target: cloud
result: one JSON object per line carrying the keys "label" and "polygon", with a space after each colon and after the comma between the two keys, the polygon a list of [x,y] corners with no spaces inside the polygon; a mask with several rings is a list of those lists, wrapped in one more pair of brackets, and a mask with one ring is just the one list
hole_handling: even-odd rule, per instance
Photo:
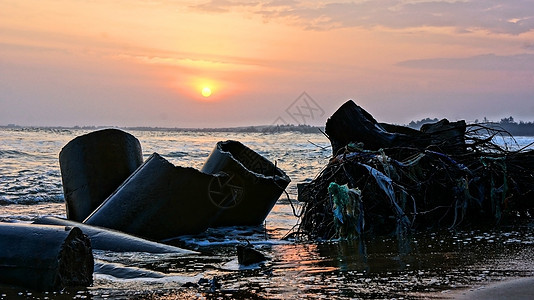
{"label": "cloud", "polygon": [[457,32],[469,32],[475,30],[481,30],[501,34],[516,35],[534,30],[534,12],[531,0],[511,0],[507,1],[495,0],[437,1],[424,0],[418,1],[403,1],[399,0],[335,2],[327,1],[316,2],[283,0],[250,2],[246,1],[213,0],[194,7],[197,9],[212,12],[225,12],[240,8],[247,7],[250,12],[261,16],[266,19],[276,19],[281,18],[288,19],[294,24],[313,30],[325,30],[333,28],[356,27],[372,28],[378,26],[396,29],[403,29],[419,27],[448,27],[455,28]]}
{"label": "cloud", "polygon": [[214,60],[198,58],[193,58],[177,56],[158,56],[138,55],[124,54],[125,53],[114,56],[120,59],[132,60],[140,63],[162,65],[201,70],[217,70],[229,72],[242,71],[248,71],[255,70],[264,67],[251,61],[241,60]]}
{"label": "cloud", "polygon": [[240,1],[218,0],[210,0],[210,1],[202,4],[194,5],[190,6],[192,9],[205,12],[210,12],[221,13],[228,12],[238,7],[252,7],[257,6],[260,2],[250,1]]}
{"label": "cloud", "polygon": [[507,56],[501,56],[493,54],[484,54],[486,55],[481,55],[463,58],[436,58],[432,59],[410,60],[397,63],[398,66],[422,69],[439,69],[462,70],[486,70],[509,71],[530,71],[534,70],[534,54],[522,54]]}

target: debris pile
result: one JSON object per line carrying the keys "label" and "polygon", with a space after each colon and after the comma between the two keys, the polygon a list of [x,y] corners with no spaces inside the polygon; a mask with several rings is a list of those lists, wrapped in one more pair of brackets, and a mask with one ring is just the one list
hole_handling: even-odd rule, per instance
{"label": "debris pile", "polygon": [[495,138],[506,136],[513,140],[505,131],[476,124],[467,125],[464,121],[450,122],[445,119],[422,127],[419,131],[400,126],[379,123],[368,113],[352,101],[348,101],[335,112],[327,122],[325,132],[332,144],[333,157],[325,168],[312,182],[301,186],[298,197],[304,203],[297,234],[303,238],[316,239],[351,239],[364,234],[374,235],[399,234],[430,229],[475,225],[494,225],[521,217],[530,217],[530,211],[534,206],[534,151],[525,148],[512,150],[495,142]]}

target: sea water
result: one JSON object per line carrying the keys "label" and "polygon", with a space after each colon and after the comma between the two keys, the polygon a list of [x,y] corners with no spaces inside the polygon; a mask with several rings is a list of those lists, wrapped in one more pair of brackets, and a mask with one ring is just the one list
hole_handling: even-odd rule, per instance
{"label": "sea water", "polygon": [[[328,140],[322,133],[308,134],[293,132],[269,133],[195,132],[169,130],[126,130],[140,140],[145,159],[155,151],[175,165],[200,169],[218,141],[238,140],[276,164],[289,175],[292,181],[267,218],[263,227],[235,227],[211,229],[201,235],[180,237],[172,242],[182,247],[197,251],[195,255],[179,256],[166,254],[122,253],[94,251],[95,261],[94,285],[86,289],[72,289],[51,293],[38,293],[0,285],[0,298],[26,298],[61,299],[69,298],[114,299],[173,299],[210,297],[219,298],[254,298],[287,299],[314,298],[407,299],[447,297],[452,290],[507,278],[534,275],[534,230],[530,223],[481,231],[445,231],[418,234],[399,242],[394,236],[347,242],[334,241],[300,242],[283,239],[298,222],[297,183],[311,181],[327,163],[331,154]],[[58,157],[61,148],[75,137],[93,131],[86,129],[24,128],[0,128],[0,222],[29,222],[46,215],[65,217],[65,208]],[[265,263],[246,267],[238,265],[235,246],[250,242],[269,258]],[[516,140],[521,147],[531,144],[534,139],[520,136]]]}

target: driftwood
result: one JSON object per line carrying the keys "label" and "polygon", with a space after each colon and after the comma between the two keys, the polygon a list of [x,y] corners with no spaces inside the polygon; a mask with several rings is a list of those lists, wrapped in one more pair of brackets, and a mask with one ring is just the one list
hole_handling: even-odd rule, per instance
{"label": "driftwood", "polygon": [[67,287],[80,286],[85,287],[91,285],[94,264],[90,241],[78,227],[39,225],[12,223],[0,223],[0,283],[18,286],[41,291],[57,291]]}
{"label": "driftwood", "polygon": [[[534,151],[504,149],[492,142],[495,137],[506,133],[479,125],[466,125],[464,121],[450,122],[443,120],[433,124],[426,125],[418,131],[399,126],[384,124],[380,125],[363,109],[349,100],[327,122],[326,132],[332,144],[333,156],[330,162],[314,181],[299,188],[299,201],[304,202],[301,220],[297,233],[312,239],[349,238],[366,234],[378,235],[394,233],[400,234],[413,231],[442,227],[453,228],[458,226],[495,225],[520,216],[529,216],[529,210],[534,208],[533,194],[534,188]],[[354,224],[347,226],[347,219]]]}

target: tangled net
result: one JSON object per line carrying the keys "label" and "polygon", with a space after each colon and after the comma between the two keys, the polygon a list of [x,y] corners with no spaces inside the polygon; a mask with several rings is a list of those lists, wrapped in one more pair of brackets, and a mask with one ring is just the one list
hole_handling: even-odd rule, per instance
{"label": "tangled net", "polygon": [[[496,225],[516,218],[530,217],[530,211],[534,206],[534,151],[526,149],[531,145],[522,148],[505,142],[497,143],[496,139],[515,141],[506,131],[487,127],[481,124],[466,125],[465,135],[463,141],[442,139],[425,147],[396,147],[366,150],[361,143],[350,143],[337,153],[314,180],[299,190],[299,201],[303,202],[300,221],[295,234],[301,238],[316,239],[350,239],[364,234],[381,235],[394,233],[401,234],[408,232],[473,225]],[[462,151],[450,151],[451,145],[460,147]]]}

